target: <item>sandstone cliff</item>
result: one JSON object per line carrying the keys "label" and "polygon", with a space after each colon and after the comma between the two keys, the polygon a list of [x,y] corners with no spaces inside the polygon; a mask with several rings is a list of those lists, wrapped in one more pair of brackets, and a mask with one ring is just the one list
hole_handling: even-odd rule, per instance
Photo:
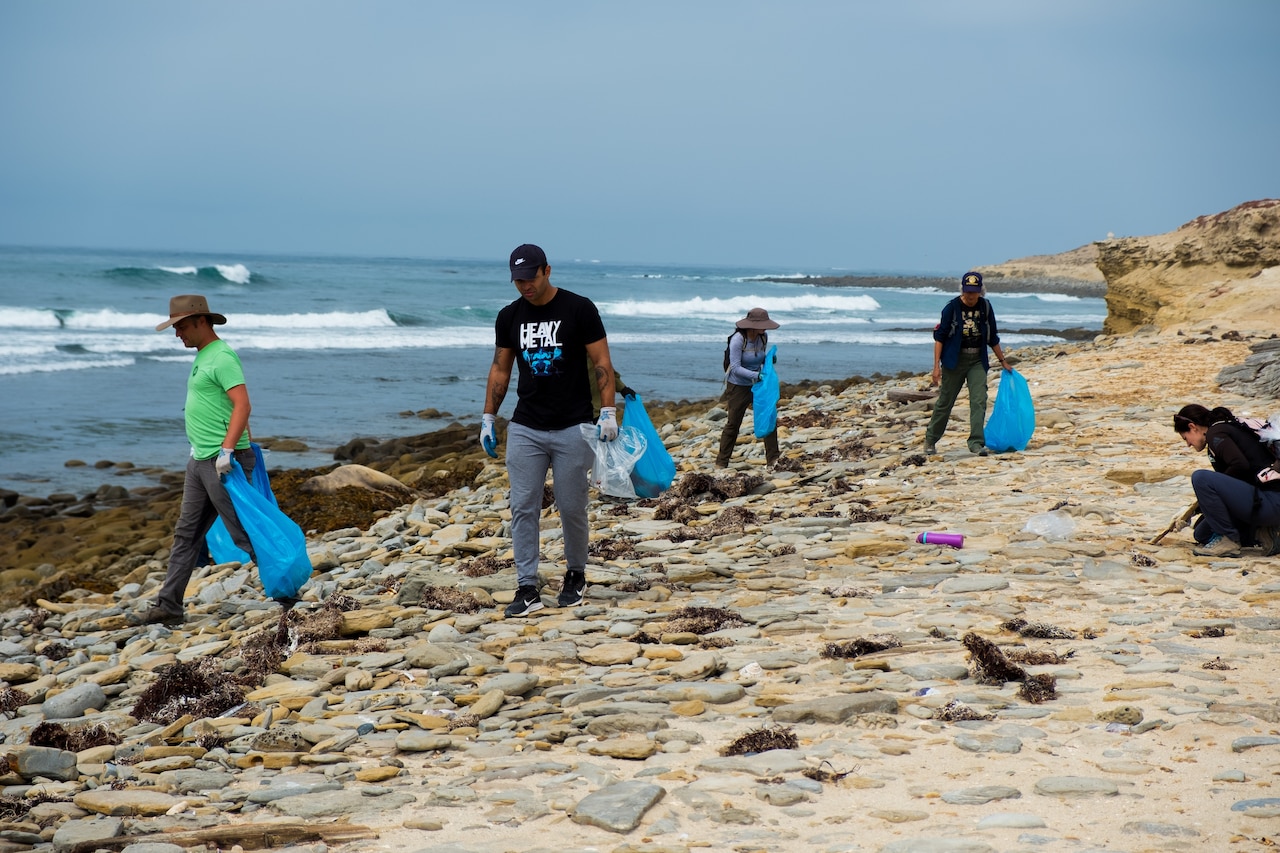
{"label": "sandstone cliff", "polygon": [[1103,330],[1113,335],[1128,332],[1141,326],[1203,328],[1211,326],[1270,335],[1280,330],[1280,199],[1267,199],[1244,203],[1228,211],[1196,219],[1165,235],[1109,239],[1097,243],[1098,266],[1107,281],[1106,298],[1108,313]]}

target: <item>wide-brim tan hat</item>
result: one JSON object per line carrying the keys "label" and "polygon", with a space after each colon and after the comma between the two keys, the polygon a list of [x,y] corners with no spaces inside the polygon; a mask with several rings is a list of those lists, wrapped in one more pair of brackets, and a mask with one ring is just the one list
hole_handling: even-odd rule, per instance
{"label": "wide-brim tan hat", "polygon": [[771,320],[766,310],[762,308],[754,308],[748,311],[746,317],[736,322],[736,328],[741,329],[768,330],[779,328],[779,324],[775,321]]}
{"label": "wide-brim tan hat", "polygon": [[169,319],[156,326],[156,331],[164,330],[188,317],[200,315],[209,316],[211,324],[218,325],[227,324],[226,316],[210,311],[207,300],[203,295],[189,294],[172,297],[169,304]]}

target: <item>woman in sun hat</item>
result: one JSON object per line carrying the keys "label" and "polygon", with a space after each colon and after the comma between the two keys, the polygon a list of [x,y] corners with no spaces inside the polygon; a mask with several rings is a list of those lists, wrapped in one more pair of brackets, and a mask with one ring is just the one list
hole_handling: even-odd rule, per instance
{"label": "woman in sun hat", "polygon": [[[767,331],[778,328],[779,324],[771,319],[765,309],[757,307],[750,310],[745,317],[735,322],[736,330],[728,342],[726,388],[722,398],[727,411],[727,418],[722,432],[715,466],[727,469],[746,409],[753,404],[752,385],[759,380],[768,348]],[[768,466],[775,464],[780,455],[777,429],[763,438]]]}

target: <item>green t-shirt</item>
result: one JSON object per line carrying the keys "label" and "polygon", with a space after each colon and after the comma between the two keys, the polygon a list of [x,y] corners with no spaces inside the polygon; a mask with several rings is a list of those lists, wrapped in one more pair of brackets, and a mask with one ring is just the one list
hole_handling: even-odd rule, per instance
{"label": "green t-shirt", "polygon": [[[218,338],[198,351],[188,382],[185,410],[186,433],[191,444],[194,458],[201,460],[217,456],[226,435],[233,407],[227,390],[246,383],[240,359],[227,343]],[[247,430],[235,445],[238,450],[250,447]]]}

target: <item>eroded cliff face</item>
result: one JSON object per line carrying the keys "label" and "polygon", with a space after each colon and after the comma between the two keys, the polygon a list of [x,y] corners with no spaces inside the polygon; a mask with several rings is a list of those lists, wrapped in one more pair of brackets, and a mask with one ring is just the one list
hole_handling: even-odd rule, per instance
{"label": "eroded cliff face", "polygon": [[1107,282],[1106,301],[1109,310],[1103,331],[1117,335],[1148,324],[1160,327],[1215,324],[1268,334],[1280,330],[1280,199],[1267,199],[1245,203],[1219,214],[1200,217],[1167,234],[1149,237],[1110,239],[1096,243],[1099,254],[1097,264]]}

